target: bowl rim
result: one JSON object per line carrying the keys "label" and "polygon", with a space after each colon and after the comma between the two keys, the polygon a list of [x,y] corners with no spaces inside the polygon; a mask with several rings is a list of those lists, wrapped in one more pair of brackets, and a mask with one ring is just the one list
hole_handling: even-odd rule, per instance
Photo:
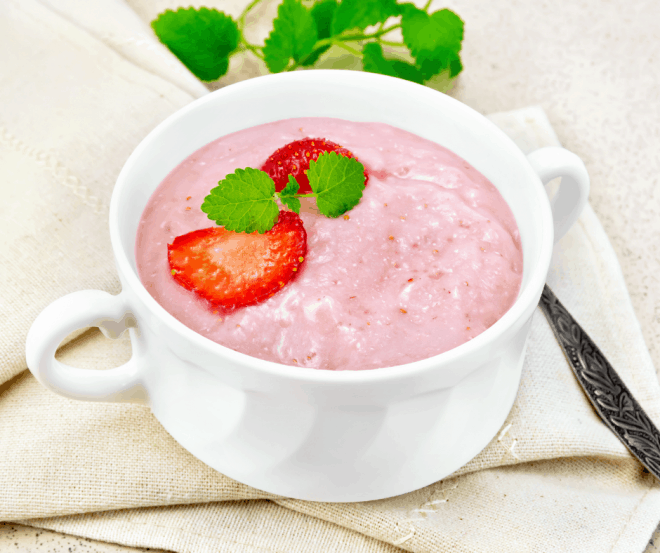
{"label": "bowl rim", "polygon": [[[539,177],[532,168],[523,152],[499,127],[475,110],[455,99],[431,88],[404,80],[379,74],[346,70],[307,70],[260,76],[226,86],[201,97],[173,113],[160,123],[144,137],[128,158],[118,176],[111,198],[109,213],[110,238],[117,266],[123,285],[128,286],[149,311],[172,331],[192,343],[194,347],[237,365],[271,376],[321,384],[374,383],[408,378],[445,367],[480,350],[488,350],[520,319],[535,308],[547,275],[553,248],[553,222],[550,205]],[[306,82],[328,81],[368,82],[373,86],[387,87],[408,94],[423,95],[458,112],[460,116],[491,128],[527,171],[530,180],[539,183],[535,191],[542,208],[540,214],[542,232],[537,263],[531,270],[532,276],[509,310],[489,328],[469,341],[437,355],[409,363],[369,370],[327,370],[303,368],[260,359],[219,344],[191,329],[168,312],[148,292],[133,269],[129,256],[123,247],[120,235],[119,199],[124,188],[128,186],[128,176],[140,157],[154,139],[165,132],[176,122],[208,104],[221,101],[225,96],[258,86],[266,86],[284,81],[300,85]]]}

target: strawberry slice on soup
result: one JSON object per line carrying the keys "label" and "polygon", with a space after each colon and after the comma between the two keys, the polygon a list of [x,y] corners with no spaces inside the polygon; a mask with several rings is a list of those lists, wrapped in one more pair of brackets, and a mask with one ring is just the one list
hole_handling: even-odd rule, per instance
{"label": "strawberry slice on soup", "polygon": [[265,300],[278,291],[293,278],[304,260],[307,248],[307,236],[300,217],[292,212],[280,212],[277,223],[268,231],[262,234],[234,232],[221,227],[215,227],[197,230],[175,238],[168,246],[168,261],[174,280],[179,284],[215,305],[229,309],[255,304]]}

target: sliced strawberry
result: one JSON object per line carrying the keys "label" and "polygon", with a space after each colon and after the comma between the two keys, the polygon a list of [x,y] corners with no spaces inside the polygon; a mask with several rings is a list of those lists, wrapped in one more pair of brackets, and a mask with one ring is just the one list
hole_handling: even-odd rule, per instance
{"label": "sliced strawberry", "polygon": [[263,234],[255,232],[250,234],[233,232],[220,227],[197,230],[175,238],[172,244],[168,245],[168,260],[174,278],[179,284],[216,305],[226,308],[242,307],[263,301],[282,288],[296,273],[306,254],[306,233],[299,215],[292,212],[280,212],[278,221],[272,229]]}
{"label": "sliced strawberry", "polygon": [[[299,193],[303,194],[312,192],[306,172],[309,168],[309,160],[315,160],[324,152],[335,152],[346,157],[358,159],[350,151],[335,143],[322,138],[307,138],[289,143],[270,155],[268,159],[261,168],[275,181],[275,187],[278,192],[285,188],[289,174],[293,175],[300,186]],[[368,173],[365,168],[365,186],[368,180]]]}

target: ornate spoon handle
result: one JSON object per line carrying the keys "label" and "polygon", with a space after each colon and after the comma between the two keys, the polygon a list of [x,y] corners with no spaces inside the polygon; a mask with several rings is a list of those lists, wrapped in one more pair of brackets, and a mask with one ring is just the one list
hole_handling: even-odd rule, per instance
{"label": "ornate spoon handle", "polygon": [[590,401],[601,418],[631,452],[650,472],[660,479],[660,432],[630,392],[614,369],[591,339],[559,301],[549,287],[545,284],[539,305],[543,311],[579,382]]}

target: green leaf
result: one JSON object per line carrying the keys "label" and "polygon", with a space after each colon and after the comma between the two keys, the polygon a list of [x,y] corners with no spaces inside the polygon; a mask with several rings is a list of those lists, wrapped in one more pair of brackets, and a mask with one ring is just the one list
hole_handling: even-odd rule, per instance
{"label": "green leaf", "polygon": [[316,49],[303,60],[300,65],[304,67],[308,67],[313,65],[317,62],[321,55],[327,51],[330,47],[330,45],[326,45],[320,47]]}
{"label": "green leaf", "polygon": [[210,219],[229,230],[250,233],[256,231],[263,233],[272,228],[278,216],[279,211],[277,203],[274,201],[275,187],[273,180],[264,172],[253,168],[238,169],[220,181],[205,199],[201,207],[202,211],[206,213]]}
{"label": "green leaf", "polygon": [[457,57],[451,60],[450,63],[449,70],[450,68],[450,77],[453,77],[452,78],[456,76],[462,71],[463,67],[461,60],[459,56],[457,56]]}
{"label": "green leaf", "polygon": [[374,42],[370,42],[365,45],[363,49],[363,67],[364,71],[382,74],[394,77],[397,76],[389,61],[384,58],[382,48],[380,44]]}
{"label": "green leaf", "polygon": [[284,205],[299,215],[300,212],[301,204],[299,200],[293,196],[299,191],[299,184],[292,175],[289,175],[288,182],[284,189],[277,194]]}
{"label": "green leaf", "polygon": [[332,35],[337,35],[348,29],[358,29],[362,30],[369,26],[386,21],[389,17],[394,16],[399,14],[399,8],[396,3],[396,0],[342,0],[335,13],[332,23]]}
{"label": "green leaf", "polygon": [[311,14],[314,19],[317,31],[318,39],[319,40],[331,37],[331,29],[333,17],[338,6],[337,0],[324,0],[315,3],[311,10]]}
{"label": "green leaf", "polygon": [[415,66],[409,63],[399,60],[389,60],[391,65],[395,72],[397,77],[420,84],[424,82],[424,77],[420,70]]}
{"label": "green leaf", "polygon": [[292,196],[285,197],[280,198],[283,204],[293,211],[298,214],[300,213],[301,205],[300,200]]}
{"label": "green leaf", "polygon": [[284,189],[283,188],[279,194],[280,197],[285,196],[293,196],[298,193],[299,189],[299,185],[293,175],[289,174],[288,178],[288,182]]}
{"label": "green leaf", "polygon": [[263,50],[265,63],[271,73],[278,73],[287,68],[291,59],[298,63],[311,54],[317,39],[317,33],[315,21],[310,11],[301,4],[300,0],[285,0],[278,6],[278,14],[273,23],[273,29],[265,42]]}
{"label": "green leaf", "polygon": [[464,24],[460,17],[450,10],[444,9],[435,12],[430,15],[410,4],[401,5],[402,15],[402,31],[404,42],[410,50],[425,81],[443,71],[449,69],[451,77],[456,76],[462,69],[459,54],[461,48],[464,31]]}
{"label": "green leaf", "polygon": [[[323,0],[314,4],[311,9],[311,14],[315,22],[317,33],[317,39],[320,40],[331,37],[331,26],[333,17],[338,5],[337,0]],[[331,45],[326,45],[312,51],[301,63],[302,66],[309,66],[314,65],[321,55],[329,49]]]}
{"label": "green leaf", "polygon": [[316,194],[317,206],[320,212],[329,217],[336,218],[357,205],[362,195],[365,180],[364,171],[364,166],[354,158],[345,157],[334,152],[322,153],[316,161],[311,160],[309,169],[307,173],[312,190]]}
{"label": "green leaf", "polygon": [[368,72],[377,73],[397,77],[417,83],[422,84],[424,79],[418,68],[413,65],[403,61],[386,59],[383,54],[382,48],[380,44],[373,42],[365,45],[363,49],[363,69]]}
{"label": "green leaf", "polygon": [[197,10],[193,8],[181,8],[176,11],[168,10],[160,14],[151,24],[160,41],[168,47],[195,76],[204,81],[212,81],[217,79],[227,72],[229,55],[237,48],[239,40],[239,30],[233,19],[225,14],[214,9],[201,8]]}

